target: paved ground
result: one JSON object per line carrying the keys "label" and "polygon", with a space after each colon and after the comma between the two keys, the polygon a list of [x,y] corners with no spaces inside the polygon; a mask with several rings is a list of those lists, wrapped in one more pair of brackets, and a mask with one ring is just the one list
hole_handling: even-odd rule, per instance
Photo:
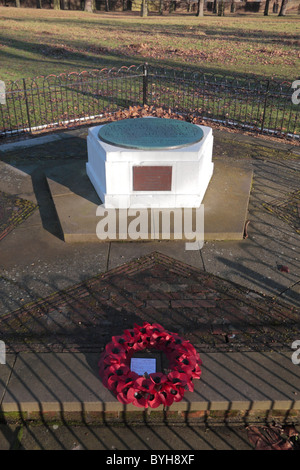
{"label": "paved ground", "polygon": [[241,426],[231,427],[223,426],[208,429],[202,426],[185,427],[175,426],[121,426],[117,427],[105,426],[74,426],[58,424],[48,424],[43,426],[39,425],[22,425],[0,426],[0,450],[106,450],[110,451],[131,450],[174,450],[178,451],[207,450],[253,450],[253,445],[249,442],[246,429]]}
{"label": "paved ground", "polygon": [[[207,242],[201,252],[186,252],[184,243],[153,242],[145,243],[104,243],[68,245],[61,240],[56,216],[44,176],[44,169],[80,158],[86,159],[86,130],[79,130],[51,142],[31,147],[0,150],[1,164],[1,191],[22,197],[38,204],[40,208],[0,243],[0,265],[2,280],[1,313],[12,311],[25,303],[30,302],[122,264],[134,258],[158,251],[219,276],[268,295],[275,296],[299,306],[299,276],[300,266],[299,251],[300,239],[295,227],[300,218],[295,214],[291,223],[283,220],[263,206],[276,199],[287,201],[290,195],[299,189],[299,147],[285,146],[281,143],[276,146],[262,140],[263,147],[257,144],[258,140],[245,137],[240,141],[237,134],[215,133],[214,159],[230,159],[253,169],[254,177],[249,207],[248,239],[238,242]],[[289,272],[281,271],[280,266],[287,266]]]}
{"label": "paved ground", "polygon": [[8,352],[27,351],[100,351],[113,335],[118,335],[135,323],[140,324],[144,321],[158,322],[171,331],[183,334],[201,351],[231,350],[238,351],[269,351],[289,348],[293,341],[300,337],[299,309],[255,292],[171,258],[158,252],[152,252],[151,254],[132,261],[56,294],[15,311],[0,318],[1,333],[5,340]]}
{"label": "paved ground", "polygon": [[[103,454],[98,456],[103,464],[107,463],[107,459],[122,455],[139,457],[150,462],[152,457],[152,463],[160,463],[158,455],[162,458],[167,455],[171,457],[179,454],[182,464],[189,462],[191,466],[198,467],[202,456],[199,451],[206,450],[254,450],[255,444],[249,439],[248,428],[240,425],[232,426],[225,425],[208,427],[200,426],[180,426],[156,425],[132,426],[128,425],[116,427],[106,426],[74,425],[50,423],[42,425],[0,425],[0,450],[96,450],[107,451]],[[292,442],[293,450],[300,450],[297,441]],[[294,428],[299,433],[299,426]],[[169,454],[163,452],[176,451]],[[137,453],[136,451],[144,451],[144,453]],[[125,454],[120,453],[126,450]]]}
{"label": "paved ground", "polygon": [[[249,207],[248,237],[240,242],[207,242],[201,251],[185,251],[185,244],[180,242],[95,243],[71,245],[64,243],[44,175],[45,169],[78,159],[86,159],[86,129],[43,138],[35,145],[0,147],[0,162],[2,201],[8,197],[21,198],[38,206],[25,221],[13,226],[11,231],[4,233],[11,219],[8,215],[1,228],[3,236],[0,243],[0,309],[1,335],[13,352],[32,350],[78,351],[103,347],[111,335],[138,320],[154,318],[171,329],[185,332],[201,351],[253,351],[290,350],[292,340],[299,340],[300,277],[299,198],[300,150],[290,144],[274,143],[236,134],[215,132],[214,158],[234,162],[253,170],[254,175]],[[71,427],[65,446],[81,445],[78,438],[71,442],[74,431]],[[26,430],[24,444],[32,447],[40,444],[28,444],[34,431]],[[201,443],[207,442],[205,435],[201,435]],[[35,303],[51,294],[51,298]],[[40,433],[51,432],[44,428]]]}

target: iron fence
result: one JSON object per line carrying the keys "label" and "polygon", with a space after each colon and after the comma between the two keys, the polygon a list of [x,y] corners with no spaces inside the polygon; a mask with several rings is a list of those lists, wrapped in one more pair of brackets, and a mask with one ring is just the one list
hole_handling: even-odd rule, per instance
{"label": "iron fence", "polygon": [[88,71],[18,80],[6,84],[5,102],[0,105],[0,136],[4,138],[13,134],[43,130],[52,127],[74,125],[87,121],[95,120],[130,106],[142,106],[146,104],[155,107],[169,108],[176,113],[193,115],[202,119],[219,122],[226,126],[243,128],[252,131],[282,137],[290,137],[299,139],[300,131],[299,113],[300,107],[292,102],[292,82],[281,82],[272,80],[203,72],[195,73],[164,68],[156,68],[147,64],[135,66]]}

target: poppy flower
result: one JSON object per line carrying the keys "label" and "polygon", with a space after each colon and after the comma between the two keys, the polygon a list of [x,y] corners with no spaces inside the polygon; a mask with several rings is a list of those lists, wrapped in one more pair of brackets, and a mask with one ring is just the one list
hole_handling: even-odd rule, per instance
{"label": "poppy flower", "polygon": [[176,340],[172,342],[170,350],[172,348],[178,352],[189,354],[195,356],[197,353],[193,345],[188,341],[177,338]]}
{"label": "poppy flower", "polygon": [[123,404],[128,404],[130,403],[130,399],[127,397],[127,393],[129,389],[130,388],[127,388],[123,390],[119,392],[118,391],[116,396],[118,400],[118,401],[122,403]]}
{"label": "poppy flower", "polygon": [[150,378],[146,378],[142,376],[139,377],[139,378],[135,380],[135,384],[134,384],[137,390],[144,392],[150,392],[154,387],[154,383]]}
{"label": "poppy flower", "polygon": [[126,377],[130,370],[128,366],[124,364],[114,363],[113,363],[105,369],[105,373],[108,375],[112,375],[110,374],[116,375],[119,377]]}
{"label": "poppy flower", "polygon": [[117,345],[112,342],[108,344],[107,344],[105,348],[105,350],[106,354],[111,355],[121,355],[125,356],[126,354],[126,349],[122,346],[124,345]]}
{"label": "poppy flower", "polygon": [[151,335],[151,328],[149,331],[150,324],[146,322],[144,322],[142,326],[140,326],[136,324],[134,324],[134,328],[135,336],[142,337],[144,341],[145,340]]}
{"label": "poppy flower", "polygon": [[137,334],[142,334],[146,336],[147,337],[149,337],[153,335],[153,333],[165,331],[163,327],[160,324],[156,323],[151,324],[147,322],[144,322],[142,326],[136,325],[135,323],[134,328],[134,329]]}
{"label": "poppy flower", "polygon": [[127,374],[120,378],[116,388],[117,393],[121,393],[122,392],[127,388],[127,389],[132,386],[137,378],[139,378],[139,375],[134,372],[131,371]]}
{"label": "poppy flower", "polygon": [[172,341],[172,335],[169,333],[165,331],[155,330],[152,334],[150,340],[150,345],[155,348],[158,349],[167,350],[168,346]]}
{"label": "poppy flower", "polygon": [[170,398],[174,401],[176,402],[181,401],[184,395],[185,391],[184,387],[180,386],[175,386],[168,383],[169,384],[165,384],[163,388],[163,391],[166,392],[169,397]]}
{"label": "poppy flower", "polygon": [[156,408],[162,404],[163,404],[162,397],[161,399],[161,394],[156,390],[153,389],[147,396],[147,401],[148,405],[152,408]]}
{"label": "poppy flower", "polygon": [[122,347],[125,349],[127,349],[129,344],[132,342],[133,337],[130,333],[129,330],[126,334],[125,331],[123,335],[113,336],[112,339],[111,343],[112,343],[117,347]]}
{"label": "poppy flower", "polygon": [[163,389],[158,392],[158,393],[160,397],[161,401],[161,402],[165,407],[169,407],[173,404],[174,400],[173,396],[167,391]]}
{"label": "poppy flower", "polygon": [[195,367],[197,362],[195,357],[187,353],[185,353],[178,355],[175,354],[171,356],[176,365],[180,365],[183,370],[190,370],[190,369]]}
{"label": "poppy flower", "polygon": [[188,375],[183,372],[181,372],[174,370],[175,371],[171,371],[168,375],[167,378],[171,383],[175,385],[178,384],[182,385],[183,387],[186,386],[189,380],[189,379]]}
{"label": "poppy flower", "polygon": [[121,403],[126,404],[130,403],[130,400],[127,395],[129,389],[133,387],[134,385],[135,380],[139,377],[138,374],[134,373],[135,372],[131,372],[126,376],[121,378],[118,383],[116,387],[116,394],[117,398]]}
{"label": "poppy flower", "polygon": [[[123,335],[121,335],[118,342],[119,342],[120,345],[120,338],[121,340],[121,344],[126,348],[127,352],[127,353],[131,351],[135,344],[136,340],[134,329],[128,329],[124,331]],[[124,339],[124,343],[122,342],[122,338]]]}
{"label": "poppy flower", "polygon": [[134,327],[135,335],[139,342],[141,342],[146,346],[144,347],[150,346],[152,347],[155,340],[155,335],[163,332],[164,331],[163,327],[159,324],[157,323],[151,324],[147,322],[144,322],[142,326],[140,326],[135,324]]}
{"label": "poppy flower", "polygon": [[[199,363],[196,363],[195,367],[194,368],[193,370],[192,368],[191,375],[192,373],[192,378],[200,379],[201,375],[201,371],[202,373]],[[201,363],[202,365],[202,362]]]}
{"label": "poppy flower", "polygon": [[161,385],[167,381],[167,378],[165,374],[161,373],[151,373],[149,376],[150,380],[155,384],[157,389],[160,385]]}
{"label": "poppy flower", "polygon": [[192,392],[194,391],[194,385],[192,381],[192,377],[181,370],[175,370],[168,374],[168,377],[173,385],[173,387],[181,386]]}
{"label": "poppy flower", "polygon": [[138,407],[148,407],[147,399],[146,399],[144,395],[141,391],[137,390],[133,387],[131,389],[130,387],[127,393],[127,397],[128,403],[132,403],[134,405]]}

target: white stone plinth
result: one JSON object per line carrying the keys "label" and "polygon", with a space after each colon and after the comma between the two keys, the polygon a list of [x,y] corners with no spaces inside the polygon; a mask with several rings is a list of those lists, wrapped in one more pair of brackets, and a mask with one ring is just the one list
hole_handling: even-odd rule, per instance
{"label": "white stone plinth", "polygon": [[[213,146],[213,136],[211,127],[200,126],[204,134],[203,139],[199,142],[185,147],[173,149],[153,150],[128,149],[107,144],[98,138],[98,133],[101,126],[97,126],[89,129],[87,140],[88,160],[86,167],[87,174],[102,202],[107,208],[152,207],[162,208],[199,207],[201,204],[213,172],[212,152]],[[135,191],[133,185],[133,174],[136,166],[155,166],[172,167],[171,186],[169,190]]]}

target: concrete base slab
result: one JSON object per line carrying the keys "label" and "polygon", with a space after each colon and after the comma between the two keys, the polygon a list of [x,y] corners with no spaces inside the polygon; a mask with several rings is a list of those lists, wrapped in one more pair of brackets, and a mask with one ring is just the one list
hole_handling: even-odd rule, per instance
{"label": "concrete base slab", "polygon": [[[242,353],[199,353],[203,362],[201,380],[194,380],[195,392],[186,392],[183,400],[172,405],[170,411],[182,413],[229,411],[263,411],[298,412],[300,408],[299,394],[300,370],[291,360],[291,352],[269,353],[246,352]],[[49,413],[80,413],[83,417],[85,413],[117,413],[131,411],[143,411],[131,404],[125,405],[121,404],[110,391],[103,386],[98,374],[99,353],[45,353],[41,354],[27,353],[19,353],[15,361],[10,378],[5,387],[1,405],[2,413],[23,413],[29,417],[38,414],[45,416]],[[162,411],[162,405],[153,411]]]}
{"label": "concrete base slab", "polygon": [[[48,184],[56,210],[65,242],[74,242],[113,241],[118,240],[123,241],[186,240],[194,241],[195,237],[195,230],[199,228],[198,218],[200,209],[190,209],[193,223],[188,232],[182,221],[182,228],[178,231],[170,218],[170,214],[174,212],[174,218],[181,218],[185,209],[158,209],[154,210],[146,209],[148,215],[128,209],[102,209],[100,214],[97,210],[98,206],[102,204],[86,173],[85,162],[80,161],[47,170],[46,175]],[[204,212],[204,240],[242,240],[247,213],[252,181],[252,170],[242,168],[219,160],[214,163],[215,171],[203,200]],[[111,211],[112,217],[116,217],[116,232],[115,239],[105,233],[105,223],[98,225],[101,220],[108,222],[109,211]],[[158,219],[157,210],[171,220],[170,233],[163,228],[161,219]],[[133,234],[131,228],[141,222],[143,226],[137,227]],[[97,225],[101,230],[100,238],[96,233]]]}

